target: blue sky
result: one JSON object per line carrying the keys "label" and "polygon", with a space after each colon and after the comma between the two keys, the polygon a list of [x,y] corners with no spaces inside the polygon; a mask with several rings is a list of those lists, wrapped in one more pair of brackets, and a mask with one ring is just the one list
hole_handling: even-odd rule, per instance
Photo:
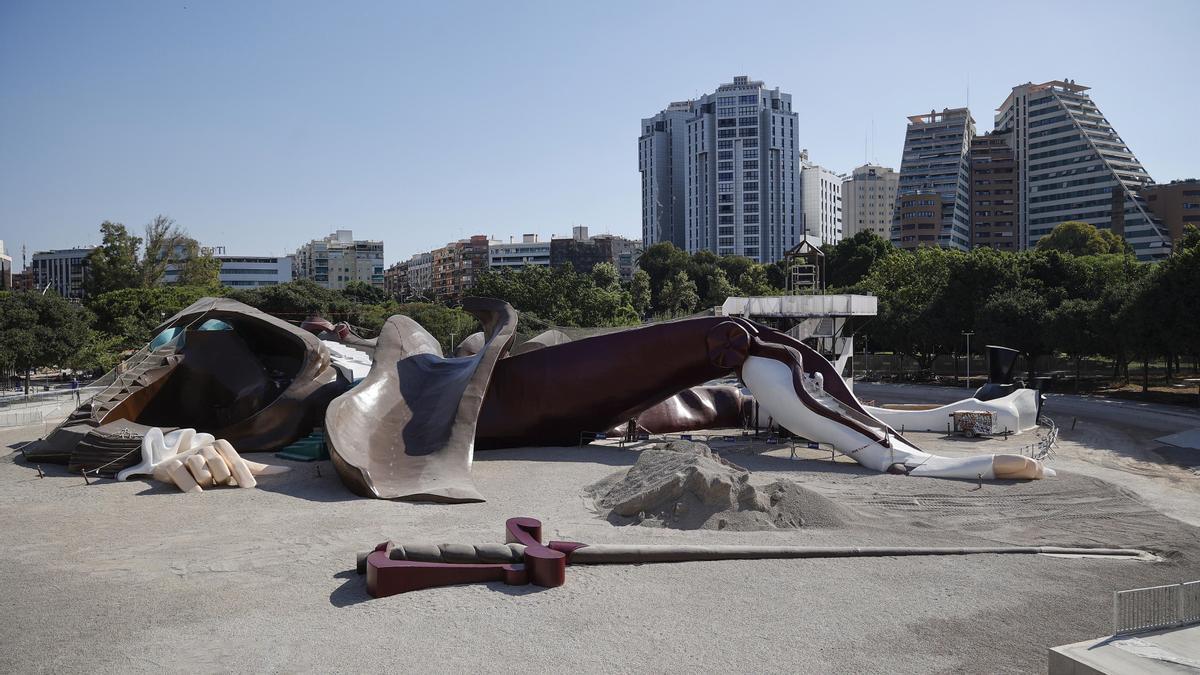
{"label": "blue sky", "polygon": [[278,2],[84,2],[0,0],[0,238],[18,262],[22,243],[34,250],[98,242],[100,221],[115,219],[138,230],[157,213],[169,214],[205,244],[224,245],[231,253],[278,254],[339,228],[352,228],[358,237],[384,239],[387,263],[467,235],[565,234],[573,224],[640,238],[640,199],[635,147],[640,118],[745,73],[791,93],[811,160],[842,172],[871,159],[898,166],[906,115],[969,102],[981,132],[1013,84],[1069,77],[1092,87],[1092,97],[1158,182],[1200,175],[1195,38],[1200,2],[841,2],[640,2],[382,3]]}

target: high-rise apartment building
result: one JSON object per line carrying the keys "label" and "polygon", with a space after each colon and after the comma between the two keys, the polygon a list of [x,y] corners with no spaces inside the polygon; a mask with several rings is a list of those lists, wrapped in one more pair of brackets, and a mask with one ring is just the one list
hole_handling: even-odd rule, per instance
{"label": "high-rise apartment building", "polygon": [[862,231],[870,231],[885,239],[890,239],[890,235],[896,201],[899,174],[889,167],[867,164],[853,170],[851,176],[842,182],[842,218],[843,238],[851,237]]}
{"label": "high-rise apartment building", "polygon": [[[201,255],[211,255],[221,262],[218,279],[221,286],[240,288],[254,288],[275,285],[293,281],[293,256],[262,256],[230,255],[226,254],[224,245],[214,247],[200,247]],[[167,266],[159,283],[168,284],[178,283],[180,269],[173,263]]]}
{"label": "high-rise apartment building", "polygon": [[[681,188],[684,206],[682,248],[688,251],[711,250],[720,255],[744,255],[761,262],[774,262],[799,240],[802,215],[799,209],[800,179],[797,114],[792,111],[790,94],[765,88],[763,82],[739,76],[695,101],[675,103],[655,117],[644,120],[639,141],[639,166],[642,172],[643,202],[643,236],[645,246],[661,241],[679,242],[677,205]],[[663,212],[675,217],[668,231]],[[682,164],[679,157],[680,140],[685,150]]]}
{"label": "high-rise apartment building", "polygon": [[352,230],[338,230],[333,234],[319,240],[313,240],[297,249],[294,258],[294,274],[296,279],[309,279],[326,288],[333,290],[343,290],[349,282],[360,281],[384,289],[383,242],[378,240],[354,240]]}
{"label": "high-rise apartment building", "polygon": [[[1015,87],[995,115],[995,129],[1013,129],[1013,149],[1017,171],[1019,236],[1025,247],[1031,247],[1061,222],[1071,220],[1086,221],[1102,229],[1112,229],[1125,237],[1140,259],[1160,258],[1170,253],[1169,234],[1153,215],[1139,191],[1153,181],[1086,92],[1090,89],[1071,80],[1058,80],[1038,84],[1028,83]],[[1114,189],[1122,204],[1114,224],[1112,204]]]}
{"label": "high-rise apartment building", "polygon": [[946,109],[909,117],[897,194],[897,202],[891,233],[892,243],[901,248],[929,246],[966,250],[970,245],[969,147],[975,132],[974,122],[967,108]]}
{"label": "high-rise apartment building", "polygon": [[642,237],[644,247],[661,241],[670,242],[682,250],[686,245],[685,237],[687,142],[687,124],[694,116],[695,105],[693,101],[671,102],[666,110],[641,121],[641,134],[639,138],[639,168],[642,186]]}
{"label": "high-rise apartment building", "polygon": [[1008,251],[1022,250],[1017,220],[1018,201],[1016,164],[1012,146],[1012,129],[1003,129],[976,137],[971,141],[970,154],[970,197],[971,213],[970,224],[972,248],[982,246]]}
{"label": "high-rise apartment building", "polygon": [[843,205],[842,184],[845,177],[818,165],[807,162],[807,151],[802,151],[801,187],[804,235],[820,239],[822,245],[831,245],[841,241],[843,234]]}
{"label": "high-rise apartment building", "polygon": [[87,257],[95,247],[87,247],[36,252],[32,256],[31,267],[33,274],[33,283],[36,290],[42,290],[48,287],[64,298],[82,299],[85,295],[85,281],[87,266]]}

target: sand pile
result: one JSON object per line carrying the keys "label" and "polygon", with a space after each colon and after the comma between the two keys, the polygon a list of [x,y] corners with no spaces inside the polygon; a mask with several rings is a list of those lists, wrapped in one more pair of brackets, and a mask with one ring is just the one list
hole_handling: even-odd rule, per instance
{"label": "sand pile", "polygon": [[643,450],[636,464],[627,471],[611,475],[587,488],[596,506],[613,523],[684,529],[760,530],[819,526],[832,527],[842,524],[842,510],[835,503],[790,481],[780,480],[761,488],[750,485],[750,471],[721,459],[704,444],[685,441],[677,441]]}

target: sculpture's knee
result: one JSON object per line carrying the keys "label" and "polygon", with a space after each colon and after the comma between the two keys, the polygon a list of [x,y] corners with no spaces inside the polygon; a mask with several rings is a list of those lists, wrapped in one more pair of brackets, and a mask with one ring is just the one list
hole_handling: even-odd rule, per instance
{"label": "sculpture's knee", "polygon": [[748,356],[750,341],[750,335],[743,327],[732,321],[725,321],[711,328],[706,336],[709,359],[714,365],[731,370],[738,369]]}

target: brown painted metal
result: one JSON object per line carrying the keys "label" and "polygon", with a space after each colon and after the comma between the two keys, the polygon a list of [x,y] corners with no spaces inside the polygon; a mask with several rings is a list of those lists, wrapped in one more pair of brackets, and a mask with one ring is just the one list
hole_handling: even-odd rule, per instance
{"label": "brown painted metal", "polygon": [[581,431],[606,431],[685,389],[726,375],[744,359],[750,341],[746,329],[731,319],[706,317],[665,323],[577,340],[505,358],[497,362],[479,418],[477,441],[479,449],[544,445],[569,445],[577,443]]}
{"label": "brown painted metal", "polygon": [[328,405],[324,423],[331,457],[343,482],[358,495],[380,498],[451,502],[483,501],[470,478],[478,417],[493,369],[515,334],[517,314],[506,302],[470,297],[463,302],[463,309],[478,317],[487,336],[483,349],[470,357],[444,358],[438,341],[406,315],[390,317],[376,340],[375,361],[366,379]]}

